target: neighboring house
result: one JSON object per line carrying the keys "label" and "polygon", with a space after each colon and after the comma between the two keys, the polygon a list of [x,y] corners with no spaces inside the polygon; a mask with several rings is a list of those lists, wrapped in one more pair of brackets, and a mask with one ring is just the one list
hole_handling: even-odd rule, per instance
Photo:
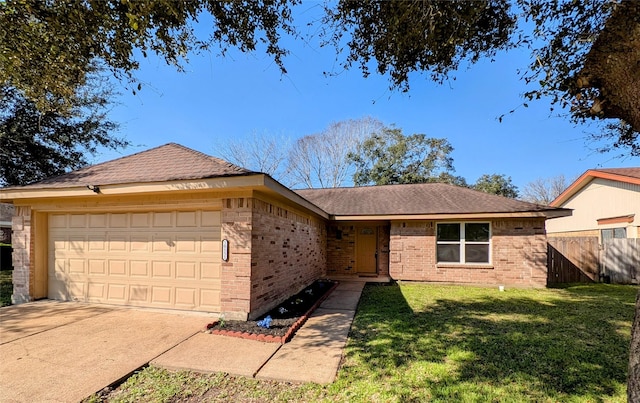
{"label": "neighboring house", "polygon": [[0,203],[0,270],[9,270],[12,268],[11,247],[10,248],[11,240],[12,227],[11,223],[14,210],[13,205],[5,203]]}
{"label": "neighboring house", "polygon": [[551,206],[564,208],[573,210],[572,215],[555,219],[548,222],[546,228],[549,237],[574,237],[597,236],[601,245],[605,239],[616,238],[640,238],[640,168],[613,168],[609,169],[598,169],[588,170],[582,175],[551,203]]}
{"label": "neighboring house", "polygon": [[453,283],[499,284],[529,287],[546,286],[546,218],[568,215],[568,210],[536,205],[445,184],[428,184],[291,191],[267,175],[245,169],[176,144],[166,145],[25,186],[0,189],[0,201],[14,203],[14,301],[18,303],[43,298],[222,313],[228,318],[244,319],[257,317],[319,277],[359,276]]}
{"label": "neighboring house", "polygon": [[14,210],[13,205],[5,203],[0,203],[0,244],[11,244],[11,223]]}

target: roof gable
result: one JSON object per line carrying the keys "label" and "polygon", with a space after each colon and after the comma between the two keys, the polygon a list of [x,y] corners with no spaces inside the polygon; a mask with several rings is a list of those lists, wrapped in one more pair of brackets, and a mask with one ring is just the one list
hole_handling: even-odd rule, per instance
{"label": "roof gable", "polygon": [[462,214],[545,212],[557,209],[489,194],[470,189],[442,183],[424,183],[422,184],[392,185],[347,188],[295,190],[298,194],[334,216],[374,216],[397,215],[427,215]]}
{"label": "roof gable", "polygon": [[137,183],[160,182],[178,180],[203,179],[217,177],[245,175],[258,173],[237,166],[225,161],[175,143],[169,143],[162,146],[113,160],[79,169],[66,174],[21,187],[22,188],[65,188],[92,185],[103,185]]}
{"label": "roof gable", "polygon": [[629,168],[617,168],[595,169],[588,170],[577,179],[554,200],[552,201],[550,205],[556,207],[560,207],[565,203],[573,196],[590,183],[594,178],[599,178],[626,183],[640,185],[640,167],[633,167]]}

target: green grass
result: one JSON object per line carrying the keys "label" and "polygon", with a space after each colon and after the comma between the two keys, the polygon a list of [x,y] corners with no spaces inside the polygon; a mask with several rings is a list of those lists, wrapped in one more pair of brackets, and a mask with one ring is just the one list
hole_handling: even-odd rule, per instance
{"label": "green grass", "polygon": [[11,305],[11,296],[13,292],[12,276],[13,270],[4,270],[0,272],[0,307]]}
{"label": "green grass", "polygon": [[335,383],[327,386],[259,381],[221,374],[205,375],[146,368],[105,398],[109,401],[145,401],[162,402],[186,400],[201,401],[295,401],[449,402],[524,401],[547,402],[626,402],[626,380],[631,322],[633,318],[636,287],[598,284],[570,286],[561,289],[521,290],[510,289],[501,293],[497,289],[415,284],[367,286],[363,293],[346,349],[344,362]]}

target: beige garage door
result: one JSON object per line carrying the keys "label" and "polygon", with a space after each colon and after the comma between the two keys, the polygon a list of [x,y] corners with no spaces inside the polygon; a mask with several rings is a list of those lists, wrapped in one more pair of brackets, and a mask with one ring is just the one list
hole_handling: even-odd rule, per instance
{"label": "beige garage door", "polygon": [[163,212],[108,213],[102,214],[49,214],[49,257],[48,290],[49,298],[61,300],[72,300],[123,305],[216,312],[220,311],[220,263],[221,259],[220,240],[220,211],[173,211]]}

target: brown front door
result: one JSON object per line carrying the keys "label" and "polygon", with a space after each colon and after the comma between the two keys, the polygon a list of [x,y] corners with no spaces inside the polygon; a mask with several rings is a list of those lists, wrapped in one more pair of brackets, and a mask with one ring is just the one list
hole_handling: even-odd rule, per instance
{"label": "brown front door", "polygon": [[360,227],[357,229],[356,248],[356,270],[358,274],[373,275],[377,274],[376,262],[377,252],[377,227],[373,226],[368,227]]}

